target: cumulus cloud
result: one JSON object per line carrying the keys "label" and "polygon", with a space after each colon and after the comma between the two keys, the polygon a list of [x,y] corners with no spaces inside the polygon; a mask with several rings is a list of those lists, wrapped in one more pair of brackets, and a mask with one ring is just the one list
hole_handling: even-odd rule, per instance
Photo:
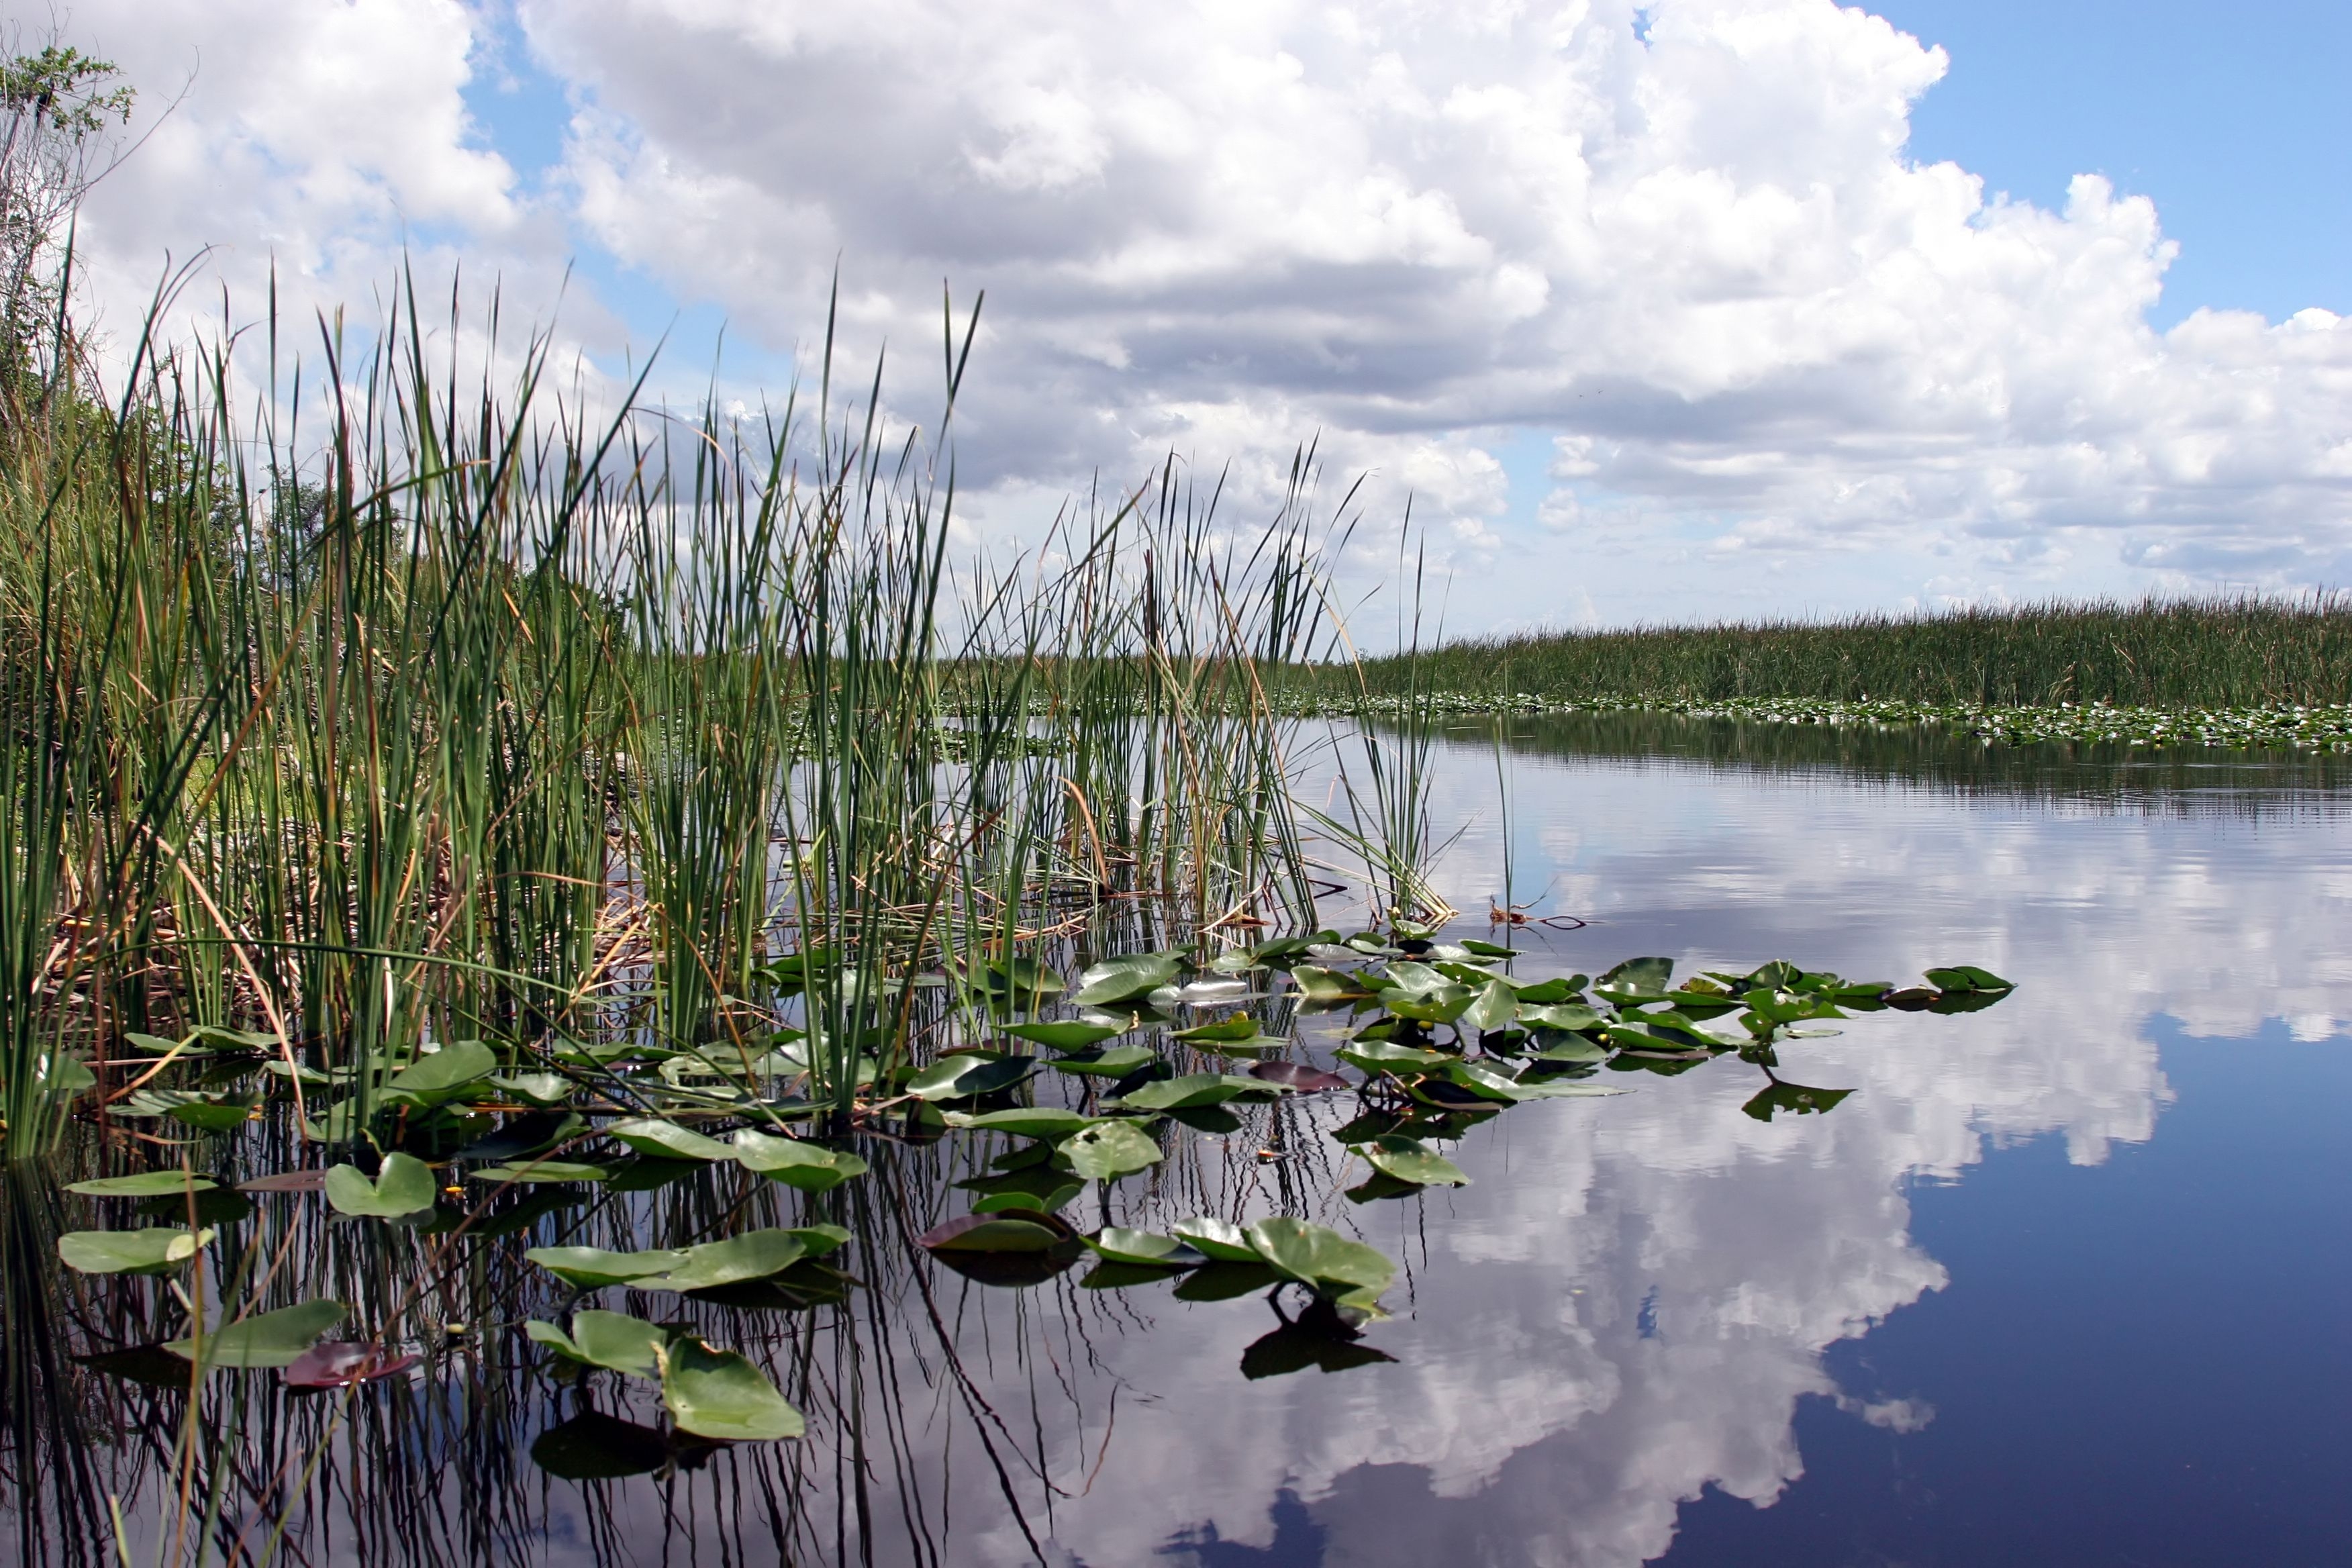
{"label": "cumulus cloud", "polygon": [[[1409,489],[1444,556],[1481,592],[1456,597],[1455,626],[1571,616],[1563,584],[1595,594],[1601,618],[2231,581],[2335,581],[2352,560],[2352,328],[2316,310],[2284,321],[2201,310],[2164,334],[2147,324],[2172,253],[2151,203],[2082,176],[2060,212],[1990,197],[1967,170],[1907,156],[1908,113],[1948,62],[1877,16],[1826,0],[1660,0],[1637,11],[1627,0],[1518,0],[950,5],[942,0],[517,0],[509,18],[572,106],[560,178],[528,198],[464,111],[491,18],[448,0],[133,6],[116,0],[77,15],[104,45],[165,80],[203,47],[197,89],[102,215],[110,260],[205,238],[289,258],[323,289],[362,289],[403,224],[549,291],[561,248],[583,241],[686,302],[711,302],[768,349],[808,353],[838,263],[846,342],[934,366],[940,279],[990,297],[963,426],[962,469],[1009,527],[1036,497],[1177,451],[1211,468],[1232,460],[1242,510],[1277,490],[1291,449],[1316,436],[1333,468],[1375,470],[1374,509],[1392,520]],[[1507,471],[1501,454],[1530,431],[1557,442],[1550,470]],[[910,374],[898,395],[921,407],[929,385]]]}

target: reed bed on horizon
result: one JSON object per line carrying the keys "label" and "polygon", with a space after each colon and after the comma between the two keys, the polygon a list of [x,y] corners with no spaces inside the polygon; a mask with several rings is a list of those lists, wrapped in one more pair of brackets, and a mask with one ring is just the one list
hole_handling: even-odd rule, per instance
{"label": "reed bed on horizon", "polygon": [[1824,622],[1785,620],[1586,632],[1535,632],[1460,639],[1403,657],[1366,658],[1361,668],[1317,671],[1317,683],[1334,697],[1363,684],[1382,697],[1430,687],[1455,695],[1644,698],[1685,701],[1751,699],[1885,700],[1988,707],[2042,706],[2097,701],[2153,707],[2221,708],[2352,702],[2352,599],[2332,590],[2292,597],[2245,594],[2121,600],[2060,600],[1906,616],[1871,612]]}
{"label": "reed bed on horizon", "polygon": [[[500,351],[500,322],[427,314],[408,289],[372,333],[326,321],[308,374],[266,321],[268,384],[244,389],[226,349],[141,343],[122,395],[100,405],[64,325],[38,381],[14,390],[0,523],[0,1150],[12,1159],[52,1145],[68,1115],[125,1094],[143,1068],[126,1039],[228,1026],[270,1036],[289,1077],[320,1072],[353,1089],[336,1113],[364,1126],[374,1084],[439,1040],[493,1041],[519,1066],[583,1039],[639,1033],[675,1046],[757,1055],[782,996],[795,996],[816,1089],[846,1116],[864,1058],[902,1063],[923,1049],[912,977],[925,972],[955,994],[1120,902],[1150,901],[1162,937],[1186,942],[1311,919],[1315,895],[1271,680],[1323,657],[1322,542],[1311,453],[1272,523],[1232,530],[1172,463],[1136,491],[1074,502],[1037,555],[1008,563],[951,557],[953,408],[973,324],[948,322],[945,401],[931,430],[887,427],[879,387],[847,398],[833,380],[830,326],[821,385],[750,419],[625,405],[593,423],[554,384],[543,334]],[[469,340],[509,373],[461,381],[446,345]]]}

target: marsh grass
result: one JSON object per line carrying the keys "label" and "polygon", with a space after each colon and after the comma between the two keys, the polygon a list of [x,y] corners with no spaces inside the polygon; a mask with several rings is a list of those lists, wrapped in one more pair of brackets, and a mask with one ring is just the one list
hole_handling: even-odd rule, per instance
{"label": "marsh grass", "polygon": [[[1590,632],[1541,632],[1459,640],[1408,657],[1366,659],[1361,677],[1377,694],[1398,694],[1416,680],[1460,695],[1643,698],[1702,702],[1747,698],[1868,699],[1989,707],[2100,702],[2151,707],[2207,708],[2333,704],[2352,700],[2352,602],[2331,591],[2292,599],[2250,595],[2039,603],[1906,616],[1873,613],[1824,622],[1778,621]],[[1354,683],[1354,672],[1330,672],[1323,684],[1335,693]]]}

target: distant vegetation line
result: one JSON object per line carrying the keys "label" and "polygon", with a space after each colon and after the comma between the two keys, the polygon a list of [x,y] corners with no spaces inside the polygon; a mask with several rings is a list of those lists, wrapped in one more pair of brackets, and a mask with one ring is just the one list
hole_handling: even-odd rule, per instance
{"label": "distant vegetation line", "polygon": [[[1396,695],[1415,688],[1460,695],[1646,699],[1685,702],[1769,698],[1898,701],[2002,707],[2100,701],[2174,709],[2352,702],[2352,598],[2330,590],[2292,597],[2251,595],[2040,603],[1902,616],[1872,612],[1829,622],[1773,621],[1592,632],[1539,632],[1450,641],[1411,658],[1400,655],[1367,660],[1361,676],[1375,694]],[[1355,671],[1328,670],[1326,679],[1353,685]]]}

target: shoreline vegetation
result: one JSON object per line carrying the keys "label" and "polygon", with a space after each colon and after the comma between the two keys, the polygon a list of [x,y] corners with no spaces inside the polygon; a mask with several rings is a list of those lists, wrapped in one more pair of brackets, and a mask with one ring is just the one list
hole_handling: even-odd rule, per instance
{"label": "shoreline vegetation", "polygon": [[2352,600],[2332,591],[2291,597],[2238,595],[2126,601],[2049,602],[1905,616],[1871,613],[1818,624],[1784,621],[1474,637],[1313,673],[1285,704],[1289,711],[1393,717],[1409,710],[1459,716],[1639,710],[1762,723],[1948,726],[1991,743],[2072,742],[2236,748],[2352,749]]}

